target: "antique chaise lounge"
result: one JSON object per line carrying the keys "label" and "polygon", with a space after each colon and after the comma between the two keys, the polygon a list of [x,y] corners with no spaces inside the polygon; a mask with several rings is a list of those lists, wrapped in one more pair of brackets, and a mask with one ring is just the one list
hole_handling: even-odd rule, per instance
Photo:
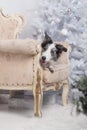
{"label": "antique chaise lounge", "polygon": [[62,95],[63,105],[66,105],[68,100],[68,94],[69,88],[68,79],[70,71],[69,58],[70,46],[66,43],[59,43],[62,44],[68,49],[67,53],[63,53],[60,58],[58,66],[54,67],[56,68],[54,73],[53,74],[48,71],[50,70],[45,70],[44,72],[39,63],[39,60],[41,53],[40,41],[39,40],[27,39],[17,39],[18,35],[21,31],[24,26],[25,21],[23,16],[19,15],[5,16],[0,10],[0,89],[3,90],[9,90],[11,95],[12,96],[16,90],[31,90],[33,91],[34,99],[34,112],[36,116],[41,116],[41,109],[43,97],[43,91],[51,90],[51,89],[55,90],[59,90],[60,87],[63,86],[63,91]]}

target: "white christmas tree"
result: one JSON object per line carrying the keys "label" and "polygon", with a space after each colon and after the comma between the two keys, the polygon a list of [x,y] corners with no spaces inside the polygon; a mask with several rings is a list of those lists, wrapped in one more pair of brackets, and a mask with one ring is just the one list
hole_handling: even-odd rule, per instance
{"label": "white christmas tree", "polygon": [[47,31],[54,41],[64,41],[68,42],[71,46],[72,47],[72,51],[70,57],[71,64],[72,70],[70,78],[70,83],[73,84],[74,84],[75,80],[78,81],[81,76],[85,73],[87,75],[87,37],[87,0],[41,0],[40,3],[39,7],[36,13],[37,13],[37,20],[35,17],[35,22],[32,23],[33,30],[32,35],[35,38],[43,39],[44,33],[46,31]]}

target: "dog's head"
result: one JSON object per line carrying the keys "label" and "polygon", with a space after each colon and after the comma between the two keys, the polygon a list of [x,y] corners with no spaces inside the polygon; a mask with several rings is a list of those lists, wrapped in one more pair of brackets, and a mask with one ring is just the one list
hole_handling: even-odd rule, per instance
{"label": "dog's head", "polygon": [[48,33],[45,33],[45,36],[44,40],[41,45],[42,49],[41,63],[42,62],[44,64],[49,63],[51,60],[56,61],[59,57],[63,51],[66,52],[67,52],[67,48],[66,48],[62,45],[58,44],[54,44],[52,40],[47,34]]}

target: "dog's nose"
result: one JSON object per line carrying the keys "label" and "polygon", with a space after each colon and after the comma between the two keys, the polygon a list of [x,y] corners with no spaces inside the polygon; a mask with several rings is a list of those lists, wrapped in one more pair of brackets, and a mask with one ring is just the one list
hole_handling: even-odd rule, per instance
{"label": "dog's nose", "polygon": [[46,57],[44,56],[42,56],[42,60],[46,60]]}

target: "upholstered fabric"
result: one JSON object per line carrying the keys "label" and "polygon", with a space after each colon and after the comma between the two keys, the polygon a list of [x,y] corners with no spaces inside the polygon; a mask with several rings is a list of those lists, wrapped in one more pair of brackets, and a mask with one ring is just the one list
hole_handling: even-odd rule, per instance
{"label": "upholstered fabric", "polygon": [[66,79],[69,77],[70,71],[69,56],[69,52],[70,54],[71,49],[68,43],[62,42],[55,42],[55,44],[61,44],[67,48],[67,52],[63,52],[57,62],[55,66],[54,64],[54,73],[52,73],[47,69],[43,71],[43,79],[44,83],[47,83],[45,84],[50,83],[56,83]]}
{"label": "upholstered fabric", "polygon": [[70,65],[66,64],[60,64],[56,66],[55,65],[54,73],[52,73],[48,70],[46,70],[42,73],[44,73],[43,80],[45,83],[56,83],[66,79],[68,76],[69,78],[70,70]]}
{"label": "upholstered fabric", "polygon": [[7,86],[5,85],[9,86],[7,85],[14,86],[22,86],[27,85],[25,86],[32,84],[33,82],[33,74],[34,76],[33,72],[34,74],[33,69],[33,58],[32,56],[24,55],[20,55],[16,54],[18,55],[7,53],[0,53],[0,85],[4,85]]}
{"label": "upholstered fabric", "polygon": [[39,53],[40,49],[39,50],[38,44],[40,44],[39,41],[31,39],[10,39],[8,40],[0,40],[0,52],[10,53],[19,54],[23,54],[34,55],[38,53]]}

